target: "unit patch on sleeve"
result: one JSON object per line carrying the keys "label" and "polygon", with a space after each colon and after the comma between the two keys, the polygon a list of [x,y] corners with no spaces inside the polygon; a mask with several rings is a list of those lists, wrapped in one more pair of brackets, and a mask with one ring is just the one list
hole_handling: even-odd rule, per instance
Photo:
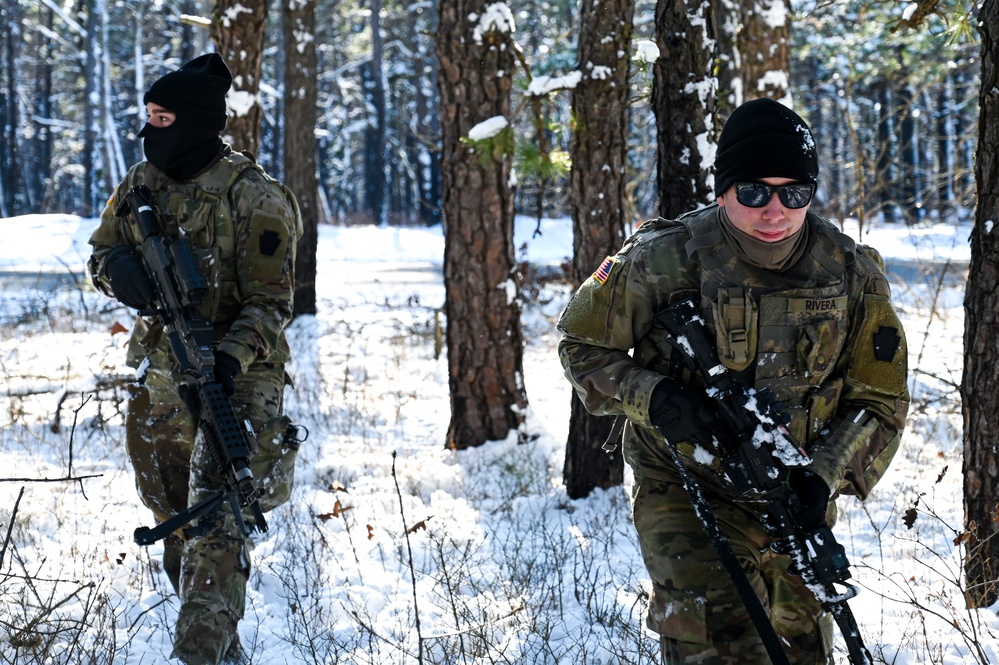
{"label": "unit patch on sleeve", "polygon": [[601,284],[605,284],[610,277],[613,271],[619,262],[616,258],[607,256],[597,270],[593,273],[593,277]]}
{"label": "unit patch on sleeve", "polygon": [[274,230],[267,229],[262,232],[259,238],[259,248],[261,255],[268,256],[273,256],[281,245],[281,236]]}
{"label": "unit patch on sleeve", "polygon": [[874,354],[876,359],[886,362],[891,362],[894,358],[900,344],[901,339],[896,328],[884,326],[881,326],[878,331],[874,336]]}

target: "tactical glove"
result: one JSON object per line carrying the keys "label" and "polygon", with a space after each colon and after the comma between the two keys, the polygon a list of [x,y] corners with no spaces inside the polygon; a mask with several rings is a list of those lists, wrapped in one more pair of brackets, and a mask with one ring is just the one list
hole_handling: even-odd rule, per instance
{"label": "tactical glove", "polygon": [[136,252],[120,247],[115,247],[106,257],[104,265],[104,272],[109,282],[114,297],[120,302],[128,307],[140,310],[149,309],[155,301],[155,289],[145,270],[142,260]]}
{"label": "tactical glove", "polygon": [[654,389],[650,399],[649,420],[662,434],[667,441],[674,444],[683,441],[695,443],[711,443],[713,434],[728,434],[724,424],[717,419],[713,406],[703,391],[682,386],[671,380],[667,379],[660,382]]}
{"label": "tactical glove", "polygon": [[788,485],[796,493],[799,500],[799,506],[790,506],[799,525],[806,530],[812,530],[819,527],[824,523],[830,495],[830,489],[824,480],[816,474],[802,467],[791,467],[789,470]]}
{"label": "tactical glove", "polygon": [[181,383],[178,387],[178,393],[188,410],[195,420],[199,420],[201,415],[200,400],[196,388],[187,383]]}
{"label": "tactical glove", "polygon": [[235,378],[242,372],[241,365],[238,359],[223,351],[215,351],[215,356],[214,375],[215,379],[221,386],[226,395],[231,396],[235,393]]}

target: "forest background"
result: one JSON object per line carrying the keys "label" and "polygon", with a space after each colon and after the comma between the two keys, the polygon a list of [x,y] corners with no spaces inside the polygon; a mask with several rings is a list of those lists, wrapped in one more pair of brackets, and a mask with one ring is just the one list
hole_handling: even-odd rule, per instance
{"label": "forest background", "polygon": [[[816,130],[823,159],[823,183],[816,210],[836,220],[862,211],[912,223],[973,209],[980,43],[965,14],[952,6],[914,30],[902,24],[906,2],[793,2],[786,17],[776,2],[770,10],[789,25],[790,80],[776,66],[765,86],[787,97]],[[214,3],[195,1],[79,0],[75,2],[7,0],[0,9],[3,62],[0,71],[0,216],[50,212],[95,215],[126,168],[143,157],[136,134],[145,121],[141,97],[149,82],[213,46],[207,25]],[[322,221],[334,223],[436,224],[440,222],[440,121],[435,38],[438,18],[434,1],[317,0],[314,5],[315,78],[317,164]],[[585,19],[576,0],[514,0],[508,3],[517,26],[513,37],[519,49],[512,118],[524,143],[534,142],[536,134],[525,92],[532,79],[563,76],[576,70],[578,22]],[[636,46],[640,40],[656,41],[656,2],[635,2],[631,54],[634,67],[628,106],[629,208],[633,220],[657,215],[655,119],[651,104],[652,70]],[[280,5],[265,11],[262,65],[256,97],[242,102],[260,106],[259,145],[249,146],[270,174],[284,177],[283,134],[289,121],[284,111],[286,34]],[[569,213],[567,165],[551,172],[545,184],[525,168],[517,187],[517,211],[527,214],[559,215]],[[541,108],[545,137],[552,151],[568,156],[572,113],[569,94],[544,95]],[[718,93],[728,104],[769,92],[738,89],[739,82]]]}

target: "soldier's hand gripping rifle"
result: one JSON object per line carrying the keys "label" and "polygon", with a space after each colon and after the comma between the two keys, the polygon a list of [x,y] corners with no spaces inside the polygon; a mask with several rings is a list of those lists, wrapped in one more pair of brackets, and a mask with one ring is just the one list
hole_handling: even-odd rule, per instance
{"label": "soldier's hand gripping rifle", "polygon": [[[690,298],[667,307],[656,318],[670,335],[670,343],[681,355],[689,369],[699,374],[708,385],[707,394],[722,422],[735,436],[721,443],[721,464],[728,477],[740,492],[756,494],[767,502],[764,528],[774,540],[773,549],[791,557],[790,572],[800,577],[826,611],[833,615],[845,639],[851,663],[857,665],[873,663],[847,601],[858,593],[857,588],[846,582],[851,576],[845,550],[836,540],[831,529],[823,519],[818,526],[800,524],[798,517],[804,507],[802,498],[789,484],[789,467],[805,466],[811,461],[785,427],[785,415],[767,390],[756,391],[735,380],[726,366],[720,362],[713,340],[709,337],[697,307]],[[712,542],[719,532],[715,519],[703,520]],[[740,591],[751,615],[751,601]],[[681,468],[686,484],[690,474]],[[756,624],[766,644],[764,631]],[[729,569],[734,581],[738,574]]]}
{"label": "soldier's hand gripping rifle", "polygon": [[207,529],[223,502],[229,502],[236,522],[243,534],[249,536],[251,528],[242,517],[242,509],[249,509],[253,519],[252,528],[263,533],[268,529],[258,500],[259,496],[250,467],[251,458],[257,449],[255,437],[248,423],[241,425],[228,396],[215,376],[215,350],[220,342],[211,322],[198,308],[209,287],[200,272],[189,240],[183,237],[173,240],[163,237],[149,190],[141,185],[130,189],[114,213],[119,216],[130,215],[140,233],[138,250],[147,273],[155,288],[155,314],[162,321],[176,365],[187,385],[178,388],[185,391],[185,401],[196,418],[207,449],[224,486],[203,500],[152,528],[138,527],[133,537],[138,545],[149,545],[197,519],[206,518],[196,528]]}

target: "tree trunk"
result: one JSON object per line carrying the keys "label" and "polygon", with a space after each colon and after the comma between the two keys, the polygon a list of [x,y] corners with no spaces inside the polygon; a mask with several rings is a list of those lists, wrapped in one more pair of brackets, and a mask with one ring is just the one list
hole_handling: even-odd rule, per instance
{"label": "tree trunk", "polygon": [[103,181],[101,185],[101,191],[112,191],[123,178],[128,169],[120,141],[120,132],[113,107],[114,91],[111,77],[112,65],[109,29],[111,22],[105,1],[101,0],[98,5],[100,12],[100,58],[98,62],[98,75],[101,87],[99,98],[101,141],[103,152]]}
{"label": "tree trunk", "polygon": [[919,144],[914,113],[916,106],[915,92],[907,74],[899,88],[899,103],[901,139],[901,159],[902,167],[901,178],[898,184],[899,197],[902,203],[907,224],[915,224],[922,220],[922,211],[919,182]]}
{"label": "tree trunk", "polygon": [[[742,8],[742,18],[738,44],[741,54],[741,75],[744,82],[743,102],[764,97],[782,101],[790,97],[790,62],[789,35],[790,21],[786,0],[749,0]],[[778,24],[776,17],[783,17],[783,22]]]}
{"label": "tree trunk", "polygon": [[968,544],[966,574],[967,600],[969,607],[982,608],[994,604],[999,597],[999,528],[999,457],[995,445],[995,415],[999,411],[999,241],[994,225],[999,218],[999,97],[995,92],[999,84],[999,0],[986,0],[980,7],[978,22],[982,45],[978,151],[976,165],[978,196],[975,225],[971,235],[971,261],[965,297],[964,375],[961,385],[964,421],[964,499],[966,528],[974,537]]}
{"label": "tree trunk", "polygon": [[3,124],[0,133],[0,215],[6,217],[18,214],[19,210],[16,202],[19,178],[19,162],[17,134],[20,124],[18,116],[18,61],[20,56],[18,51],[23,39],[19,4],[15,2],[0,10],[0,18],[3,22],[0,28],[0,43],[3,47],[3,56],[6,72],[0,80],[5,79],[3,88],[0,92],[0,120]]}
{"label": "tree trunk", "polygon": [[955,192],[955,172],[957,168],[956,151],[957,153],[954,89],[954,75],[948,72],[937,93],[936,128],[936,151],[939,169],[936,184],[939,213],[940,218],[945,218],[954,214],[956,209]]}
{"label": "tree trunk", "polygon": [[[573,287],[578,287],[593,271],[605,256],[615,253],[623,243],[627,221],[625,212],[629,73],[629,54],[635,0],[583,0],[580,10],[580,33],[578,47],[578,69],[585,74],[573,93],[573,111],[575,122],[571,146],[572,159],[571,192],[574,246],[572,272]],[[611,455],[601,448],[611,429],[614,417],[590,415],[573,393],[563,475],[568,494],[572,498],[586,497],[595,487],[607,488],[623,482],[623,459],[620,447]],[[591,66],[608,67],[611,73],[605,77],[586,76]]]}
{"label": "tree trunk", "polygon": [[430,7],[426,17],[416,12],[408,13],[407,40],[414,54],[413,62],[420,84],[413,86],[415,117],[409,124],[408,137],[417,198],[417,220],[426,226],[431,226],[440,222],[440,162],[436,155],[437,138],[440,130],[437,98],[434,92],[437,88],[437,58],[427,47],[427,40],[423,36],[429,23],[430,29],[436,25],[436,7]]}
{"label": "tree trunk", "polygon": [[738,34],[741,24],[741,9],[739,0],[722,0],[714,4],[714,24],[717,64],[716,121],[720,127],[734,109],[742,103],[745,97],[741,48],[740,50]]}
{"label": "tree trunk", "polygon": [[80,213],[84,216],[93,216],[99,211],[98,202],[99,195],[98,178],[99,170],[97,144],[97,107],[95,103],[97,92],[97,66],[96,51],[99,47],[98,30],[98,22],[99,14],[96,7],[96,0],[87,0],[86,5],[87,22],[86,26],[87,38],[86,52],[84,62],[84,135],[83,170],[84,174],[83,191],[83,205]]}
{"label": "tree trunk", "polygon": [[527,401],[523,379],[523,347],[514,245],[514,192],[511,183],[511,153],[498,147],[489,154],[479,155],[460,141],[478,123],[499,116],[509,117],[511,80],[515,63],[510,32],[494,27],[476,31],[479,26],[471,17],[482,17],[488,0],[438,0],[439,23],[437,48],[440,64],[439,83],[442,136],[442,205],[445,240],[444,266],[446,330],[451,410],[447,447],[461,449],[504,438],[523,426]]}
{"label": "tree trunk", "polygon": [[789,43],[790,21],[786,0],[725,0],[714,3],[718,88],[716,103],[716,123],[721,128],[733,110],[744,102],[763,97],[784,101],[790,97],[790,52]]}
{"label": "tree trunk", "polygon": [[[45,121],[52,116],[53,67],[52,63],[53,41],[51,37],[45,36],[40,32],[38,38],[40,42],[39,50],[41,63],[36,70],[34,87],[35,95],[33,103],[34,107],[32,149],[34,167],[28,170],[28,189],[30,198],[33,204],[29,211],[45,213],[44,205],[47,184],[50,180],[52,173],[53,134]],[[49,7],[45,13],[45,24],[48,30],[47,35],[53,35],[54,13]]]}
{"label": "tree trunk", "polygon": [[315,16],[316,0],[283,4],[284,54],[284,109],[285,117],[283,138],[284,182],[295,193],[301,213],[304,232],[298,243],[295,271],[294,315],[317,314],[316,290],[318,226],[319,221],[318,190],[316,167],[317,150],[315,132],[317,120],[317,64],[315,40]]}
{"label": "tree trunk", "polygon": [[654,66],[653,103],[657,124],[658,163],[657,182],[660,201],[659,214],[671,219],[713,199],[713,188],[707,179],[713,163],[713,155],[704,154],[700,148],[715,144],[716,134],[713,118],[715,113],[716,83],[712,73],[715,60],[714,31],[711,3],[701,3],[694,0],[658,0],[656,8],[656,28],[660,57]]}
{"label": "tree trunk", "polygon": [[[975,124],[974,113],[966,108],[972,105],[958,102],[955,134],[959,139],[960,146],[957,154],[958,164],[956,180],[959,196],[957,203],[961,207],[971,208],[975,203],[975,167],[976,139],[973,128]],[[974,95],[973,91],[978,83],[978,77],[970,74],[967,67],[962,67],[957,71],[955,84],[956,88],[956,100],[965,100]]]}
{"label": "tree trunk", "polygon": [[[194,28],[190,22],[183,20],[180,24],[180,33],[179,56],[181,63],[187,62],[198,55],[194,50],[196,42]],[[181,0],[180,9],[183,14],[189,16],[198,14],[200,8],[198,0]]]}
{"label": "tree trunk", "polygon": [[268,4],[267,0],[254,0],[244,3],[237,0],[216,0],[212,17],[211,35],[218,51],[232,72],[234,82],[227,99],[230,115],[224,134],[225,139],[238,151],[246,150],[256,157],[259,152],[262,112],[258,97],[261,75],[265,28]]}
{"label": "tree trunk", "polygon": [[381,0],[370,0],[371,14],[372,53],[365,75],[364,82],[369,103],[374,115],[365,131],[365,211],[374,223],[382,226],[387,224],[387,190],[385,158],[387,126],[386,121],[386,94],[384,84],[384,53],[380,18]]}
{"label": "tree trunk", "polygon": [[888,85],[886,81],[879,81],[875,89],[880,110],[878,120],[878,140],[875,147],[877,151],[876,159],[877,163],[875,188],[879,194],[877,207],[883,214],[886,222],[896,224],[899,220],[899,210],[894,192],[894,183],[897,170],[893,159],[895,140],[895,114],[893,110],[895,102]]}

